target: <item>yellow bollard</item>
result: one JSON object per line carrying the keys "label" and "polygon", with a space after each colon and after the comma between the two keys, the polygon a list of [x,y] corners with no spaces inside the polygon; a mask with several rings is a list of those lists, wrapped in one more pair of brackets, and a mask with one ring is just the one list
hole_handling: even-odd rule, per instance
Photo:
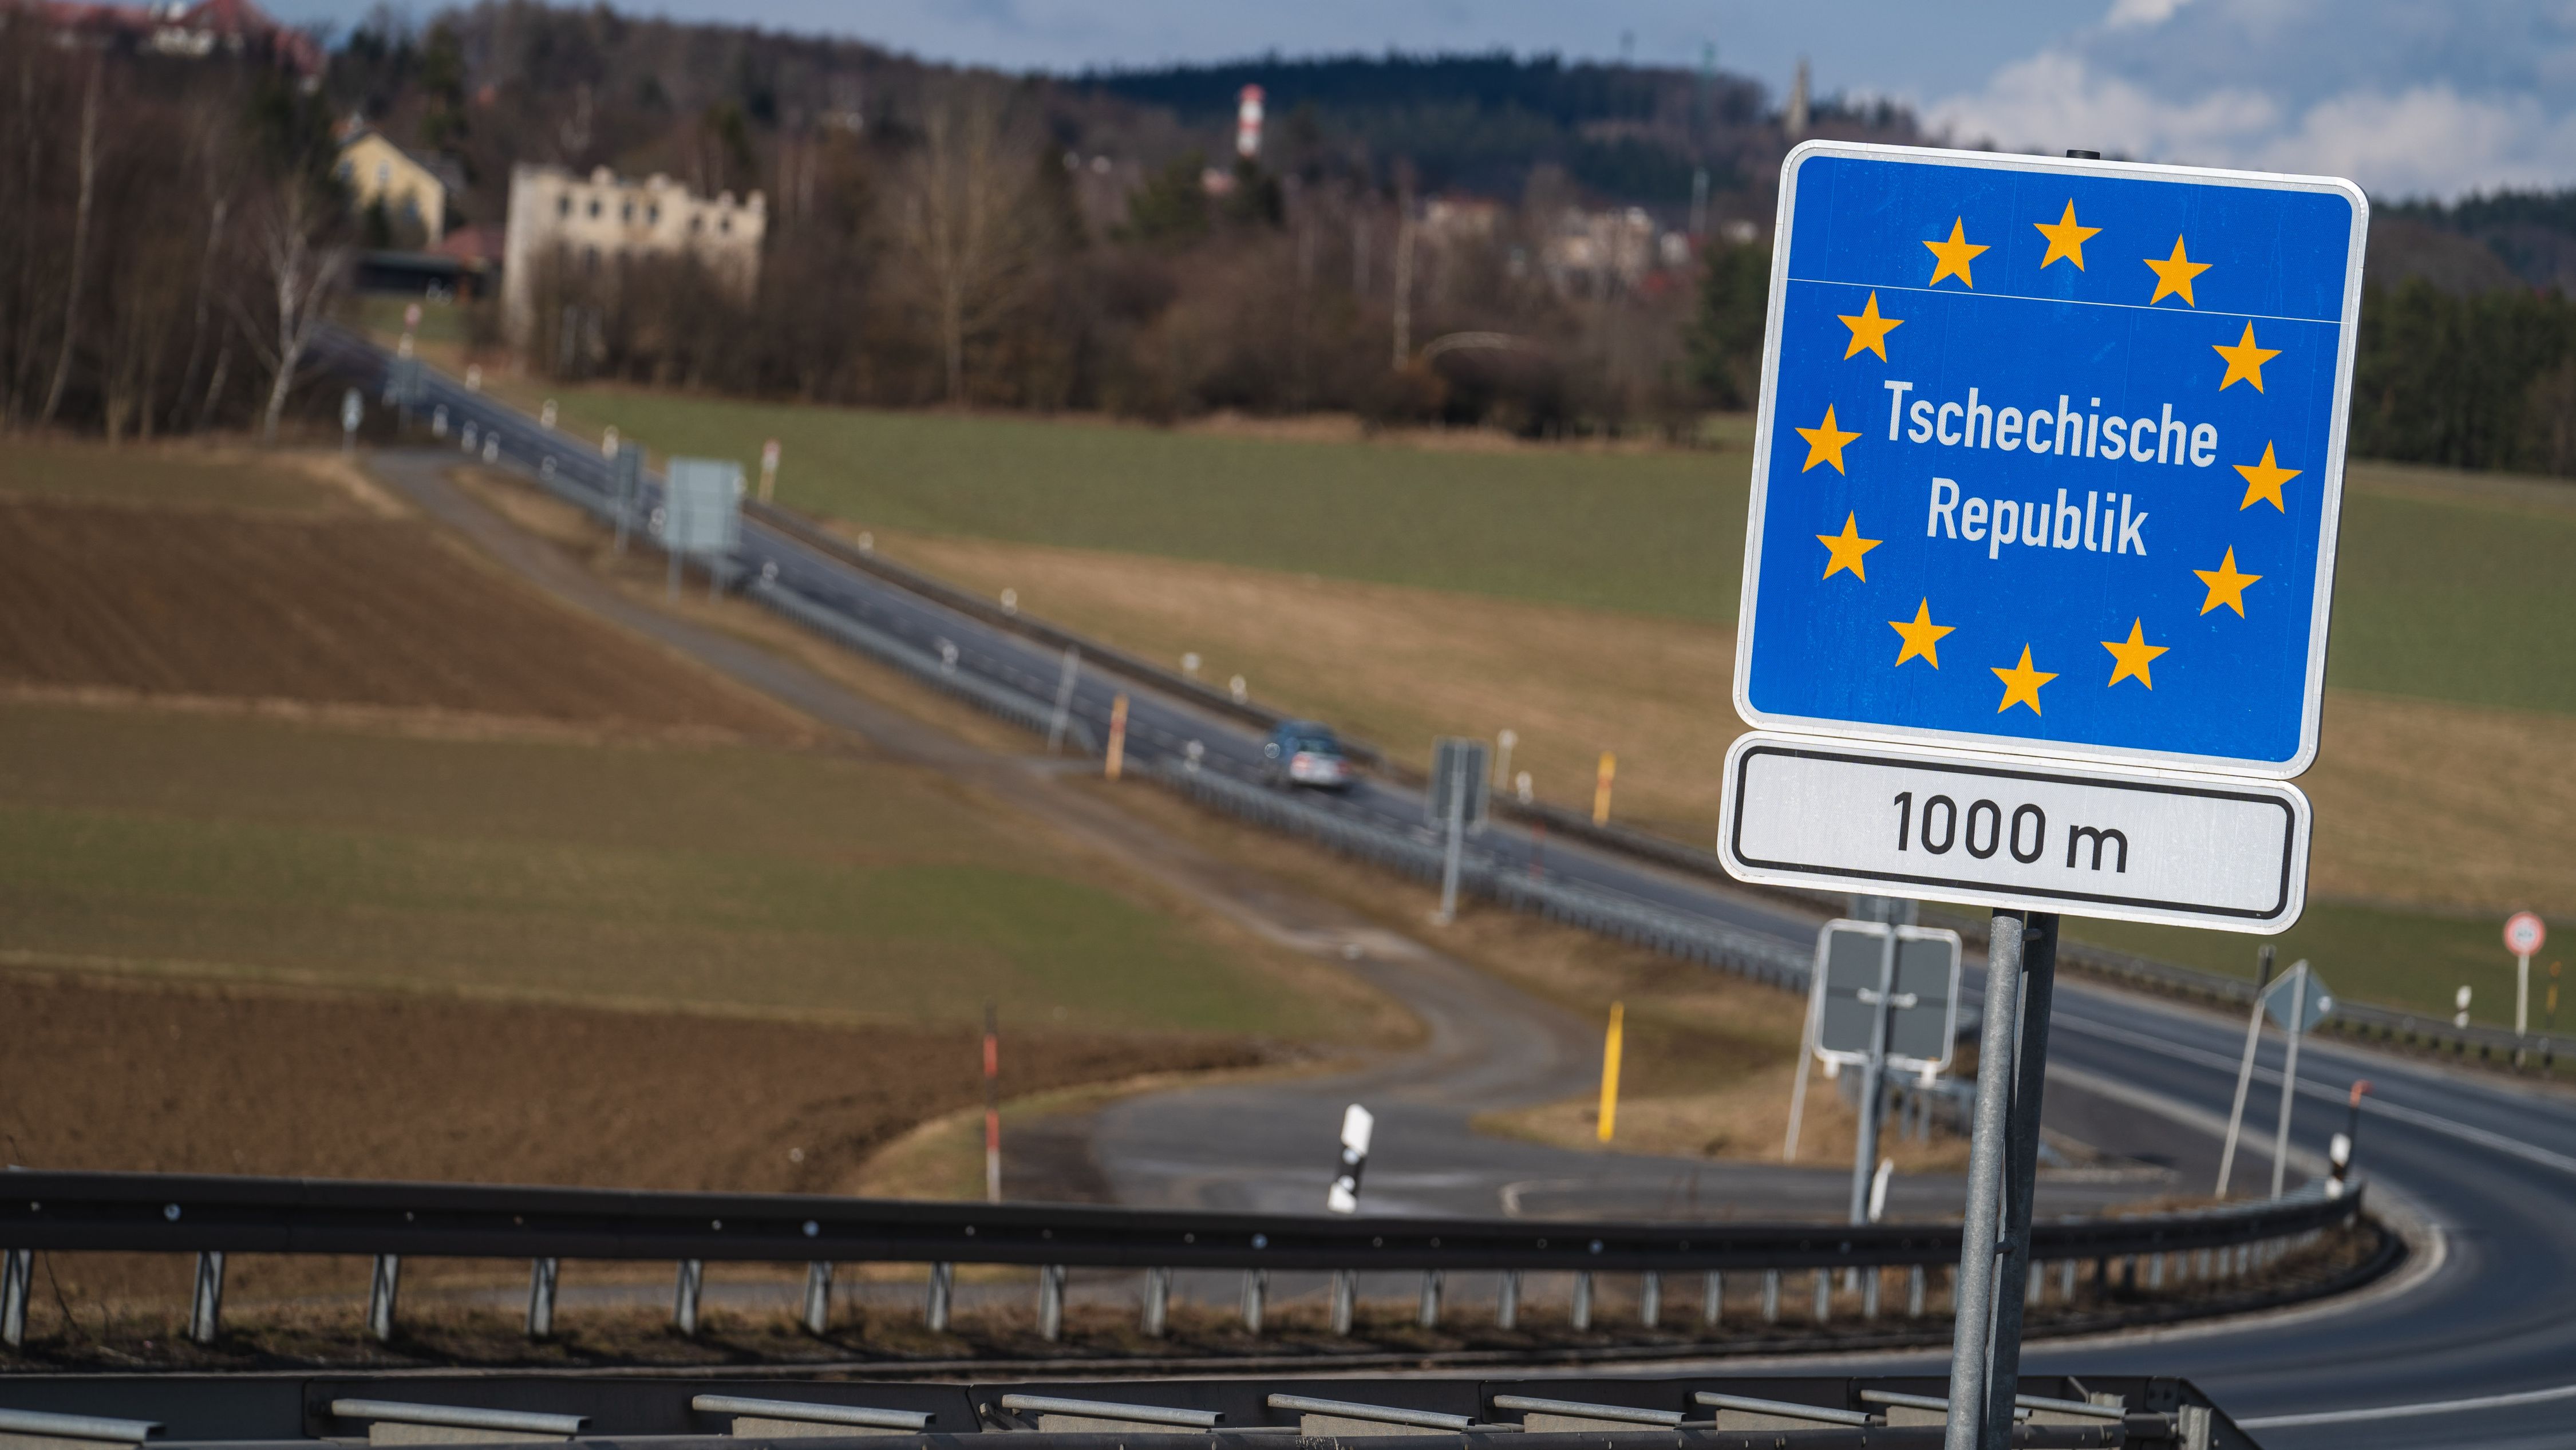
{"label": "yellow bollard", "polygon": [[1598,1139],[1605,1144],[1613,1140],[1618,1089],[1621,1066],[1624,1009],[1622,1003],[1614,1002],[1611,1008],[1605,1042],[1598,1122]]}
{"label": "yellow bollard", "polygon": [[1606,826],[1609,819],[1612,790],[1616,766],[1615,755],[1609,751],[1604,751],[1600,758],[1593,811],[1593,821],[1596,826]]}
{"label": "yellow bollard", "polygon": [[1105,779],[1115,782],[1120,778],[1123,764],[1124,742],[1128,712],[1128,698],[1123,692],[1114,696],[1105,760]]}

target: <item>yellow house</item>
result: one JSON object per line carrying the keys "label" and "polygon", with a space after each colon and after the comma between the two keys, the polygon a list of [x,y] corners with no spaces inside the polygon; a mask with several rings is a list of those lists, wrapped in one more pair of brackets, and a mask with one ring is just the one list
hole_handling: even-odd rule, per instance
{"label": "yellow house", "polygon": [[424,245],[434,245],[442,238],[452,180],[445,173],[451,168],[413,155],[373,130],[356,129],[343,141],[335,171],[361,210],[379,203],[396,223],[408,221],[421,229]]}

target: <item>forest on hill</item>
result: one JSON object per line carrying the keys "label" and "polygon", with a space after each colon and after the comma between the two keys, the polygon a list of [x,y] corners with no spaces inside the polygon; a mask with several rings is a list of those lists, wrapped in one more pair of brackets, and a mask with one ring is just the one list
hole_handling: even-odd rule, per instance
{"label": "forest on hill", "polygon": [[[733,288],[682,257],[637,255],[547,270],[523,364],[549,374],[838,403],[1092,410],[1163,420],[1223,409],[1501,428],[1531,436],[1694,434],[1700,414],[1751,403],[1778,166],[1801,135],[1920,145],[1930,141],[1901,108],[1790,96],[1743,74],[1496,55],[1319,57],[1050,76],[941,67],[852,40],[507,0],[479,0],[416,20],[383,8],[336,40],[314,85],[297,87],[257,56],[197,60],[55,42],[38,10],[0,35],[0,153],[30,159],[0,175],[0,408],[11,421],[81,422],[124,433],[264,421],[301,383],[300,340],[332,307],[362,249],[420,244],[381,215],[356,214],[332,173],[333,132],[357,121],[460,177],[446,222],[497,238],[515,165],[667,176],[704,195],[761,196],[766,220],[754,287]],[[2354,416],[2356,450],[2424,462],[2576,473],[2576,192],[2376,208]],[[1235,95],[1262,86],[1269,119],[1255,154],[1235,154]],[[468,310],[479,340],[498,346],[500,322],[488,302]]]}

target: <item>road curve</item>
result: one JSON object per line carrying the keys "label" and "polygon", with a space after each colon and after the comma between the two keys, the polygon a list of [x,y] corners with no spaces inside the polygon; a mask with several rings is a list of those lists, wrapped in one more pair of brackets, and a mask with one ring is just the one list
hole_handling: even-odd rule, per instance
{"label": "road curve", "polygon": [[[2441,1264],[2402,1292],[2286,1322],[2163,1332],[2146,1341],[2036,1349],[2029,1362],[2037,1372],[2110,1368],[2191,1375],[2272,1446],[2515,1446],[2570,1443],[2563,1390],[2576,1376],[2576,1113],[2567,1094],[2318,1041],[2304,1051],[2292,1140],[2310,1155],[2343,1123],[2345,1086],[2359,1076],[2376,1085],[2361,1122],[2363,1172],[2410,1204],[2442,1239]],[[2087,1116],[2136,1112],[2140,1101],[2167,1107],[2154,1151],[2188,1174],[2214,1169],[2215,1146],[2200,1126],[2228,1111],[2243,1023],[2070,980],[2057,991],[2050,1059],[2080,1075],[2051,1081],[2048,1120],[2081,1136]],[[739,562],[931,653],[954,648],[957,667],[1045,700],[1054,695],[1059,661],[1031,644],[919,599],[770,531],[746,523]],[[1560,840],[1545,850],[1548,874],[1793,943],[1811,942],[1815,922],[1777,903]],[[1148,761],[1199,744],[1204,767],[1252,777],[1259,743],[1248,731],[1132,685],[1085,672],[1072,699],[1075,713],[1104,734],[1112,694],[1131,695],[1129,752]],[[427,405],[448,407],[452,426],[469,421],[510,460],[600,489],[607,472],[595,450],[432,374]],[[1423,828],[1419,795],[1369,781],[1334,808],[1404,831]],[[383,355],[342,334],[325,340],[328,360],[369,385],[382,377]],[[2267,1067],[2248,1103],[2248,1123],[2269,1125],[2280,1099],[2278,1071]],[[1506,865],[1527,866],[1529,845],[1510,832],[1492,832],[1481,846]],[[1405,1171],[1391,1132],[1372,1182]],[[2268,1176],[2267,1142],[2257,1138],[2239,1171]],[[2317,1422],[2295,1418],[2376,1409],[2371,1418]],[[2116,1084],[2117,1098],[2077,1084]]]}

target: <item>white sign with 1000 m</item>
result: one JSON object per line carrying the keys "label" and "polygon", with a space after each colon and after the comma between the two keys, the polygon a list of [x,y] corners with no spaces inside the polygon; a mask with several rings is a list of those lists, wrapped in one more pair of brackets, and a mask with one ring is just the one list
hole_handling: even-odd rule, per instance
{"label": "white sign with 1000 m", "polygon": [[1875,744],[1860,748],[1758,733],[1740,737],[1726,759],[1728,808],[1719,845],[1729,871],[1750,881],[1848,890],[1864,880],[1892,893],[2005,906],[2063,902],[2089,915],[2276,933],[2295,923],[2303,905],[2309,808],[2304,794],[2285,784],[2142,769],[2023,760]]}

